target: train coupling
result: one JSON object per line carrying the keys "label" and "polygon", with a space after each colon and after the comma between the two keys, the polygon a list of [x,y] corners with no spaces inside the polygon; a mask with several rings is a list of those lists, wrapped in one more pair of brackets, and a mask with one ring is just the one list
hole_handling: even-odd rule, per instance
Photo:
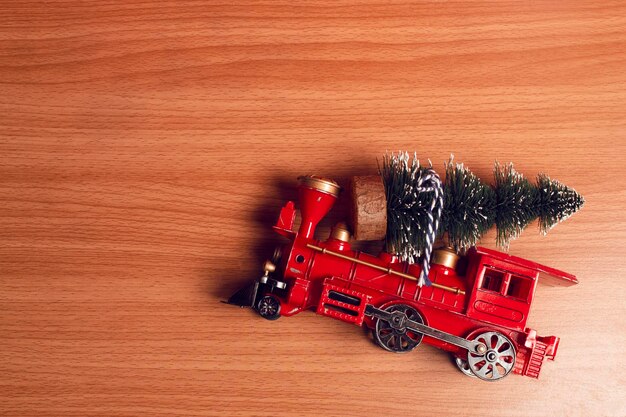
{"label": "train coupling", "polygon": [[277,289],[283,290],[287,287],[286,283],[277,279],[270,277],[270,273],[274,272],[276,269],[275,265],[270,261],[266,261],[263,266],[264,274],[257,280],[235,292],[226,302],[226,303],[243,307],[256,307],[261,294],[272,293]]}

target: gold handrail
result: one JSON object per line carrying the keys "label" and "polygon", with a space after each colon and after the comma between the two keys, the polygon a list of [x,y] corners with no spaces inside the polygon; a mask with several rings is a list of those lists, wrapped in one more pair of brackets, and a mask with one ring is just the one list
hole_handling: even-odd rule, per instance
{"label": "gold handrail", "polygon": [[[322,253],[327,254],[343,259],[347,260],[385,272],[389,274],[398,276],[418,282],[418,278],[412,275],[401,272],[391,269],[391,267],[387,268],[378,265],[353,257],[349,256],[310,244],[305,245],[309,248]],[[465,291],[458,288],[450,287],[432,282],[431,286],[437,288],[457,294],[461,294],[465,295]]]}

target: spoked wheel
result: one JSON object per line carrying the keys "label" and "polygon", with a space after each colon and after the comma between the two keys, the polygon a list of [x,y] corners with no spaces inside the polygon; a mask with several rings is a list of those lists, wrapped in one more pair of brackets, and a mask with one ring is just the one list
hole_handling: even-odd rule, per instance
{"label": "spoked wheel", "polygon": [[268,320],[277,320],[280,316],[280,303],[274,296],[268,295],[260,299],[257,305],[257,309],[260,315],[264,318]]}
{"label": "spoked wheel", "polygon": [[406,320],[408,319],[423,324],[423,318],[415,308],[402,304],[396,304],[384,309],[393,315],[391,322],[378,319],[373,333],[375,342],[385,350],[397,353],[405,353],[410,351],[417,347],[422,341],[423,335],[412,330],[406,328]]}
{"label": "spoked wheel", "polygon": [[454,359],[456,365],[461,372],[467,376],[474,378],[476,378],[476,376],[470,369],[468,361],[459,357],[455,357]]}
{"label": "spoked wheel", "polygon": [[479,378],[488,381],[495,381],[504,377],[510,373],[514,366],[516,357],[515,347],[510,340],[499,332],[485,332],[475,337],[474,340],[484,343],[487,347],[487,351],[483,354],[472,352],[468,352],[468,363],[470,371]]}

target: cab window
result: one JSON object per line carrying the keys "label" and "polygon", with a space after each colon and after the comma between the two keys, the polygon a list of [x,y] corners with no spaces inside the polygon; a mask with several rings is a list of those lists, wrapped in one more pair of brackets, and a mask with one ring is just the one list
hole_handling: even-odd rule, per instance
{"label": "cab window", "polygon": [[523,300],[527,301],[531,289],[532,283],[530,279],[523,277],[512,275],[510,281],[507,291],[506,295],[512,297]]}
{"label": "cab window", "polygon": [[504,272],[499,271],[490,267],[486,267],[483,278],[481,287],[482,289],[496,292],[500,292],[505,275]]}

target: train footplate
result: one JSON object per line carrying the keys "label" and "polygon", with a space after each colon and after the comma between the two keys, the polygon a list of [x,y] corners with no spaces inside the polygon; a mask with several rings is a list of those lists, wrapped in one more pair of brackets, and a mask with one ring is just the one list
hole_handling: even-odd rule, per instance
{"label": "train footplate", "polygon": [[482,343],[465,339],[414,321],[409,319],[405,314],[400,311],[388,311],[380,309],[368,304],[365,309],[365,315],[367,315],[387,322],[395,329],[399,330],[408,329],[422,334],[426,336],[432,337],[468,350],[468,351],[483,354],[487,351],[487,347]]}
{"label": "train footplate", "polygon": [[318,314],[327,316],[358,325],[362,325],[365,314],[365,308],[371,297],[358,291],[339,286],[326,282],[323,286],[321,295],[317,310]]}

